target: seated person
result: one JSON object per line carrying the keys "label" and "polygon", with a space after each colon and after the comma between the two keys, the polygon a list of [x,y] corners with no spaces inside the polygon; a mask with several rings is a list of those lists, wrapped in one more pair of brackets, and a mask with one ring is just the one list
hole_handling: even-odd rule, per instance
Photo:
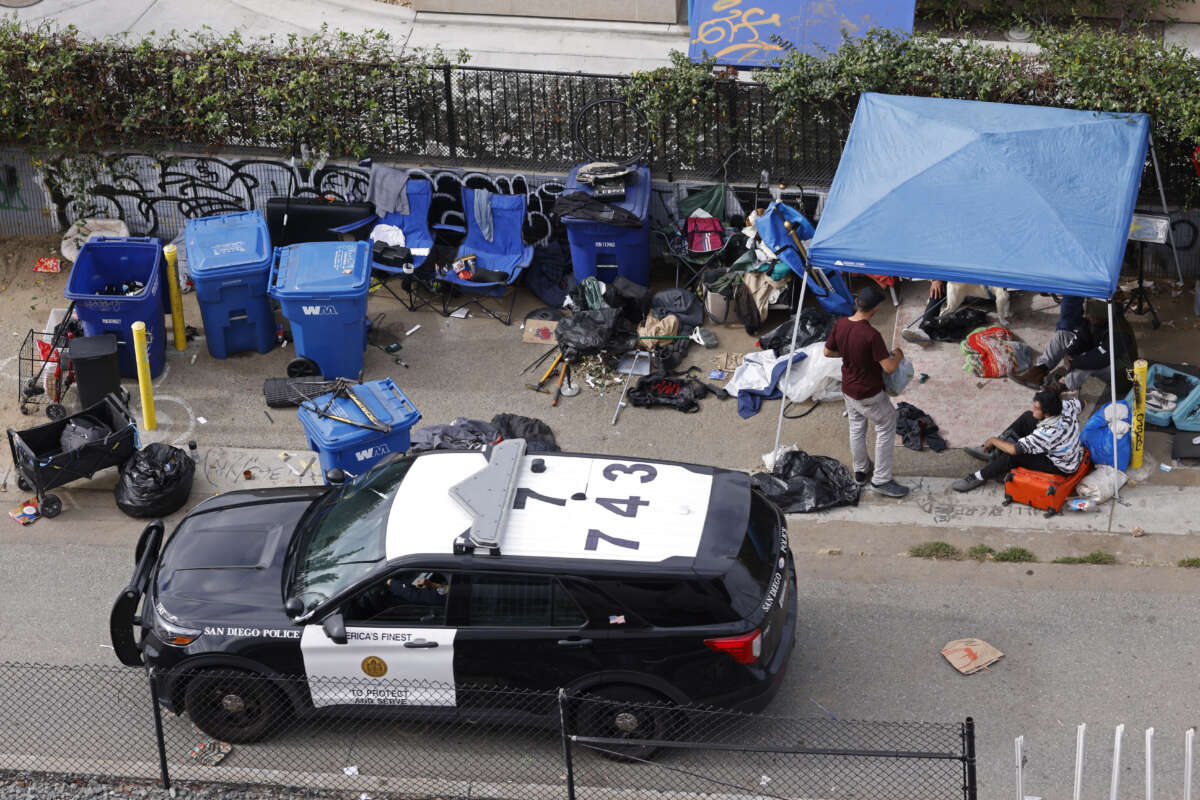
{"label": "seated person", "polygon": [[[1102,301],[1088,300],[1085,304],[1082,298],[1063,297],[1058,326],[1043,354],[1032,367],[1014,378],[1017,382],[1035,389],[1040,388],[1047,380],[1052,370],[1061,363],[1064,369],[1060,384],[1068,391],[1075,392],[1093,375],[1104,378],[1110,369],[1107,305]],[[1117,304],[1114,308],[1114,347],[1116,354],[1117,392],[1121,395],[1129,390],[1126,372],[1137,358],[1137,348],[1132,329]]]}
{"label": "seated person", "polygon": [[1079,418],[1082,405],[1077,398],[1061,399],[1059,391],[1044,388],[1034,396],[1031,409],[1025,412],[999,437],[990,437],[982,448],[965,448],[967,453],[988,463],[981,469],[954,482],[951,487],[957,492],[967,492],[982,486],[987,479],[1001,479],[1015,467],[1023,467],[1040,472],[1070,476],[1079,468],[1084,454],[1080,439],[1081,428]]}
{"label": "seated person", "polygon": [[444,604],[449,585],[447,579],[439,573],[434,572],[420,574],[410,582],[405,576],[387,579],[387,586],[390,593],[411,603],[435,606]]}

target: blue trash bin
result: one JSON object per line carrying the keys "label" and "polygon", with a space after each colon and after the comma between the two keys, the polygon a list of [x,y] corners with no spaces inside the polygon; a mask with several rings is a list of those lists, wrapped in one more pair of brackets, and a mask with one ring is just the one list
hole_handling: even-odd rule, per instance
{"label": "blue trash bin", "polygon": [[[156,238],[142,237],[96,237],[83,244],[72,268],[64,295],[75,302],[76,315],[82,323],[87,336],[115,334],[118,341],[118,363],[121,377],[137,378],[136,360],[132,346],[131,325],[138,321],[144,322],[147,330],[149,367],[152,377],[159,376],[165,364],[165,321],[161,298],[163,262],[161,241]],[[145,288],[134,294],[108,294],[109,289],[132,281],[142,282]]]}
{"label": "blue trash bin", "polygon": [[194,285],[204,324],[207,347],[213,357],[223,359],[234,353],[255,350],[261,353],[268,353],[275,345],[275,319],[267,292],[272,253],[266,222],[261,210],[255,210],[187,220],[185,242],[189,272]]}
{"label": "blue trash bin", "polygon": [[367,422],[367,418],[351,398],[330,394],[322,395],[298,408],[299,419],[305,430],[310,448],[318,453],[322,473],[336,467],[351,475],[360,475],[387,455],[405,452],[410,448],[410,429],[421,419],[421,415],[391,378],[347,387],[382,424],[390,426],[390,431],[384,432],[358,426],[319,414],[317,409],[323,409],[332,401],[327,413],[346,419]]}
{"label": "blue trash bin", "polygon": [[367,331],[366,310],[370,276],[370,244],[365,241],[355,242],[310,242],[275,249],[267,291],[280,302],[283,316],[290,321],[297,354],[315,362],[326,379],[345,377],[357,380],[362,371]]}
{"label": "blue trash bin", "polygon": [[[618,275],[643,286],[649,285],[650,245],[649,208],[652,182],[649,168],[640,164],[627,179],[625,199],[614,204],[631,212],[643,222],[640,227],[619,226],[567,216],[561,218],[566,225],[575,279],[594,277],[609,283]],[[581,191],[588,194],[593,193],[591,187],[578,181],[577,174],[580,164],[569,170],[564,192]]]}

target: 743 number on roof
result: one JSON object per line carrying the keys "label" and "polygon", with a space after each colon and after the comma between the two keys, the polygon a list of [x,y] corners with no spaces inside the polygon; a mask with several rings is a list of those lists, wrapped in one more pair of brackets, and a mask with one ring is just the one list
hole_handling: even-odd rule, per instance
{"label": "743 number on roof", "polygon": [[[650,502],[636,495],[625,498],[611,498],[607,497],[595,498],[596,504],[617,515],[628,518],[636,518],[639,508],[649,506]],[[564,498],[552,497],[524,487],[518,487],[514,495],[513,508],[517,510],[525,510],[528,500],[534,500],[556,506],[565,506],[568,501]]]}

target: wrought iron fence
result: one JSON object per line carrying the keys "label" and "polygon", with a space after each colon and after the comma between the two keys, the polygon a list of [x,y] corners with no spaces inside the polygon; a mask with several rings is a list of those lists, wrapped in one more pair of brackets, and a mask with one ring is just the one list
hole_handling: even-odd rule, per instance
{"label": "wrought iron fence", "polygon": [[162,782],[183,781],[363,793],[374,797],[590,798],[595,797],[898,798],[975,798],[973,724],[884,723],[790,718],[663,704],[633,690],[587,694],[488,687],[463,687],[366,677],[320,680],[230,672],[178,673],[93,665],[64,666],[0,663],[0,772],[67,774]]}

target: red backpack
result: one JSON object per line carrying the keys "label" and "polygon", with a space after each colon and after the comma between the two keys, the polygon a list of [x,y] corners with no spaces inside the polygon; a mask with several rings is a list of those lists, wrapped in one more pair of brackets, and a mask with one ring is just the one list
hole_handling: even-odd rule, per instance
{"label": "red backpack", "polygon": [[720,250],[723,245],[723,228],[719,219],[709,216],[689,216],[685,223],[685,236],[688,250],[695,253],[708,253]]}

